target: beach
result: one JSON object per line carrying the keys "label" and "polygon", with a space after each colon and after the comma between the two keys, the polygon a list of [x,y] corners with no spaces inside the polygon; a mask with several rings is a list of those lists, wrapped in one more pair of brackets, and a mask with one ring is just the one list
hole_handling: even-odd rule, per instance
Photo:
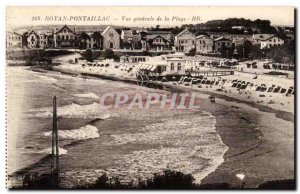
{"label": "beach", "polygon": [[[40,84],[45,83],[46,88],[50,87],[51,95],[56,94],[65,100],[61,102],[58,114],[63,118],[62,124],[67,130],[60,131],[59,136],[64,139],[61,147],[62,161],[71,165],[63,165],[64,170],[61,174],[64,186],[68,188],[92,182],[104,172],[110,176],[118,176],[124,181],[137,180],[137,177],[146,178],[155,172],[160,172],[165,169],[169,168],[193,174],[198,184],[227,183],[234,187],[256,188],[259,184],[271,180],[294,179],[294,150],[290,148],[294,147],[294,97],[281,94],[269,94],[268,99],[272,99],[277,103],[271,104],[260,96],[258,91],[239,91],[229,85],[204,87],[200,88],[196,85],[188,86],[171,82],[156,82],[156,86],[165,90],[151,89],[144,86],[137,86],[137,81],[124,72],[109,68],[99,71],[97,67],[84,68],[79,64],[68,64],[69,60],[79,56],[75,55],[58,57],[56,63],[61,61],[62,65],[54,66],[52,71],[35,68],[11,67],[18,71],[27,72],[38,80],[28,80],[24,83],[36,82],[38,89]],[[196,92],[200,106],[199,113],[203,119],[199,125],[197,113],[166,111],[160,112],[154,111],[145,113],[137,110],[131,114],[125,116],[123,111],[103,112],[98,108],[99,95],[111,91],[128,91],[131,95],[141,92],[145,94],[149,92],[183,92],[187,93]],[[51,101],[38,97],[38,104],[27,105],[30,111],[25,112],[28,117],[35,120],[39,117],[38,121],[42,129],[42,139],[50,137],[51,111]],[[33,157],[17,169],[17,174],[22,174],[30,172],[47,172],[48,159],[42,157],[51,151],[45,145],[34,151],[38,157]],[[222,77],[228,80],[239,79],[251,80],[253,75],[240,73]],[[158,118],[172,118],[177,116],[184,124],[176,122],[171,125]],[[95,143],[100,140],[99,151],[91,151],[92,155],[82,154],[81,150],[94,149]],[[176,135],[188,137],[193,139],[181,141],[165,141],[164,139],[177,139]],[[202,148],[192,147],[196,145],[202,145],[203,139],[211,147]],[[37,145],[27,146],[22,157],[28,157],[28,151]],[[210,103],[209,95],[216,95],[216,103]],[[84,160],[80,163],[81,157],[88,158],[93,158],[90,163]],[[262,75],[256,80],[258,84],[266,78]],[[199,135],[203,126],[207,126],[205,134]],[[110,153],[116,148],[123,148],[112,155]],[[242,181],[236,176],[240,174],[246,176]],[[186,147],[186,141],[193,142],[190,148]],[[127,134],[119,130],[110,131],[119,128],[126,129]],[[195,153],[200,159],[198,163],[193,158]],[[155,163],[163,158],[165,162],[159,165]],[[284,84],[288,86],[293,84],[291,79]],[[111,125],[117,117],[120,123]],[[217,138],[209,138],[211,134],[215,134]],[[180,146],[184,147],[175,149],[171,146]],[[151,122],[158,123],[151,128]],[[181,131],[173,131],[180,126]],[[208,118],[213,121],[206,124]],[[125,125],[133,121],[134,125]],[[143,129],[145,125],[150,125],[150,127]],[[174,137],[166,135],[175,133]],[[47,97],[46,91],[42,96]],[[136,151],[136,144],[140,146]],[[115,140],[109,143],[108,139]],[[191,131],[191,126],[196,131]],[[142,120],[136,120],[139,116]],[[197,123],[193,127],[191,123]],[[188,131],[182,131],[185,127]],[[144,120],[146,117],[149,123]],[[113,165],[110,161],[115,161]]]}
{"label": "beach", "polygon": [[[229,86],[222,91],[218,91],[216,86],[199,88],[195,86],[174,85],[172,82],[160,83],[160,84],[173,90],[179,90],[188,92],[192,91],[201,93],[203,104],[201,104],[201,109],[212,113],[217,119],[216,129],[225,145],[230,147],[224,156],[224,162],[212,173],[207,176],[202,182],[204,184],[226,182],[238,187],[245,181],[245,188],[254,188],[266,181],[273,180],[294,179],[294,148],[294,130],[294,96],[287,97],[282,94],[266,93],[267,99],[259,96],[260,93],[256,91],[245,92],[241,92]],[[282,78],[276,79],[269,76],[260,75],[258,80],[254,80],[259,84],[269,79],[276,83],[282,83],[286,86],[293,86],[293,80],[289,80]],[[232,76],[224,76],[225,79],[241,79],[247,81],[252,81],[253,74],[236,73]],[[217,98],[217,105],[211,105],[208,99],[209,95],[215,95]],[[235,176],[242,173],[246,178],[242,181]],[[271,99],[277,103],[273,104],[267,102]]]}

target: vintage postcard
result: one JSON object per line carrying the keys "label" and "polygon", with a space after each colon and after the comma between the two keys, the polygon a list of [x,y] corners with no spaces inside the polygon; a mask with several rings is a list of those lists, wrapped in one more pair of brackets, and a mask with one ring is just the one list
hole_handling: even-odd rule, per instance
{"label": "vintage postcard", "polygon": [[6,7],[6,38],[7,138],[7,188],[12,189],[295,189],[295,47],[295,9],[291,7],[94,7],[49,6],[39,7],[11,7]]}

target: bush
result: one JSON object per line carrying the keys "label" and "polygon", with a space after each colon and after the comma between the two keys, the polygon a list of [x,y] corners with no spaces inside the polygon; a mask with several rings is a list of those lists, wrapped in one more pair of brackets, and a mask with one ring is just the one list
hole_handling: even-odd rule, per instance
{"label": "bush", "polygon": [[111,49],[105,49],[103,56],[104,54],[104,58],[109,59],[113,59],[113,58],[115,55],[113,50]]}
{"label": "bush", "polygon": [[120,59],[120,57],[116,55],[115,54],[113,50],[111,49],[105,49],[104,54],[103,52],[103,57],[106,59],[112,59],[116,61],[119,61]]}
{"label": "bush", "polygon": [[94,58],[93,57],[93,53],[91,49],[87,49],[83,55],[84,58],[88,61],[92,62]]}
{"label": "bush", "polygon": [[139,185],[140,188],[153,189],[190,189],[196,187],[193,183],[194,179],[192,175],[190,174],[184,174],[181,172],[174,171],[170,170],[166,170],[162,173],[164,174],[159,174],[155,173],[153,178],[149,179],[145,182],[140,182]]}
{"label": "bush", "polygon": [[142,54],[144,56],[151,56],[151,53],[148,51],[143,51]]}
{"label": "bush", "polygon": [[196,48],[191,48],[193,49],[190,49],[188,53],[185,55],[190,56],[195,56],[196,50]]}

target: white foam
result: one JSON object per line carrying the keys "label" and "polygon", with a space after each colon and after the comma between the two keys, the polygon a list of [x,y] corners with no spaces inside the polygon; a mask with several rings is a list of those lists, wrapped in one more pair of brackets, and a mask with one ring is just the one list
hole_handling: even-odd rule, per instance
{"label": "white foam", "polygon": [[[94,102],[94,103],[87,105],[81,105],[73,103],[62,107],[58,107],[57,110],[57,115],[62,117],[69,118],[93,118],[106,119],[110,117],[111,115],[107,113],[102,112],[100,104]],[[33,117],[47,118],[51,118],[53,116],[52,107],[46,107],[48,108],[44,108],[34,109],[29,111],[29,115]]]}
{"label": "white foam", "polygon": [[[90,125],[86,125],[78,129],[68,130],[59,130],[58,133],[58,137],[63,139],[80,140],[85,140],[89,139],[98,138],[99,137],[99,133],[97,128],[94,126]],[[52,134],[52,132],[47,132],[43,134],[46,136],[51,136]]]}
{"label": "white foam", "polygon": [[[115,134],[111,135],[114,140],[106,143],[107,145],[126,144],[130,143],[135,144],[161,144],[161,148],[139,151],[134,151],[133,153],[125,155],[121,160],[115,162],[123,167],[119,170],[129,175],[127,177],[137,177],[148,178],[153,175],[154,172],[160,172],[166,169],[170,169],[193,174],[196,183],[200,183],[206,176],[215,171],[218,166],[224,162],[223,156],[227,152],[228,148],[222,141],[220,137],[216,132],[215,128],[216,120],[214,116],[208,113],[209,114],[195,115],[188,115],[188,118],[167,118],[162,120],[162,123],[157,123],[146,126],[136,133]],[[116,176],[119,174],[112,173]]]}
{"label": "white foam", "polygon": [[83,94],[74,94],[74,96],[82,98],[88,98],[95,99],[99,99],[99,96],[93,93],[85,93]]}
{"label": "white foam", "polygon": [[[34,152],[37,153],[48,154],[52,154],[52,148],[50,147],[51,148],[47,148],[40,151]],[[67,150],[63,149],[64,148],[59,148],[59,155],[63,155],[67,154]]]}
{"label": "white foam", "polygon": [[41,74],[37,73],[39,74],[35,74],[33,75],[37,78],[36,81],[42,81],[51,82],[55,82],[58,80],[54,78],[46,75],[47,74]]}

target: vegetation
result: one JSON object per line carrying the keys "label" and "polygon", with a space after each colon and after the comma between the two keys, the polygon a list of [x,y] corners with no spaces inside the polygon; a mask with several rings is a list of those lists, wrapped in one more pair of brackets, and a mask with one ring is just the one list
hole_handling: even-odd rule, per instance
{"label": "vegetation", "polygon": [[[206,30],[207,31],[218,32],[223,31],[221,32],[236,33],[244,33],[244,30],[247,30],[249,34],[256,33],[276,33],[276,29],[272,26],[271,27],[271,22],[268,20],[262,20],[258,19],[253,21],[249,19],[239,18],[227,18],[229,19],[221,20],[212,20],[205,23],[197,24],[193,26],[193,30],[196,31]],[[244,29],[238,30],[240,29],[232,29],[233,26],[243,26]]]}
{"label": "vegetation", "polygon": [[[202,34],[206,32],[221,32],[239,34],[243,34],[247,29],[248,33],[248,34],[259,33],[277,33],[277,31],[275,27],[271,26],[271,22],[268,20],[262,20],[258,19],[253,21],[253,20],[241,18],[227,18],[229,19],[221,20],[214,20],[208,21],[204,23],[195,24],[195,25],[191,24],[187,24],[180,26],[182,27],[166,28],[161,28],[158,24],[156,27],[148,28],[148,30],[163,31],[170,31],[174,34],[177,34],[187,27],[189,30],[197,35]],[[234,26],[243,26],[243,28],[241,29],[235,29],[231,28]]]}
{"label": "vegetation", "polygon": [[114,51],[111,49],[105,49],[103,55],[104,58],[107,59],[114,59],[115,61],[119,61],[120,60],[119,56],[115,55]]}
{"label": "vegetation", "polygon": [[87,61],[92,62],[93,62],[94,58],[93,53],[91,49],[87,49],[83,54],[83,56]]}
{"label": "vegetation", "polygon": [[191,48],[193,49],[190,49],[188,53],[187,52],[186,56],[195,56],[196,52],[196,48]]}
{"label": "vegetation", "polygon": [[[123,183],[116,177],[109,178],[106,174],[101,175],[95,182],[74,188],[72,189],[93,189],[97,190],[108,189],[165,189],[163,190],[170,189],[240,189],[245,187],[246,182],[241,182],[240,185],[231,185],[228,183],[218,183],[196,184],[194,182],[194,177],[190,174],[185,174],[181,172],[170,170],[166,170],[161,173],[155,173],[152,178],[150,178],[144,181],[139,180],[137,184],[133,184],[133,181],[127,183]],[[65,189],[62,187],[56,187],[56,182],[51,175],[45,174],[39,176],[35,175],[31,175],[27,174],[23,179],[23,185],[20,187],[15,187],[11,189]],[[282,180],[268,181],[262,184],[257,187],[259,189],[295,189],[295,179],[288,179],[286,180]]]}
{"label": "vegetation", "polygon": [[90,36],[85,32],[82,32],[79,37],[80,42],[79,43],[79,48],[82,49],[86,49],[87,47],[87,43],[86,42],[87,40],[91,40]]}
{"label": "vegetation", "polygon": [[92,36],[95,42],[95,49],[102,49],[101,46],[101,40],[102,36],[100,32],[97,31],[93,33]]}

